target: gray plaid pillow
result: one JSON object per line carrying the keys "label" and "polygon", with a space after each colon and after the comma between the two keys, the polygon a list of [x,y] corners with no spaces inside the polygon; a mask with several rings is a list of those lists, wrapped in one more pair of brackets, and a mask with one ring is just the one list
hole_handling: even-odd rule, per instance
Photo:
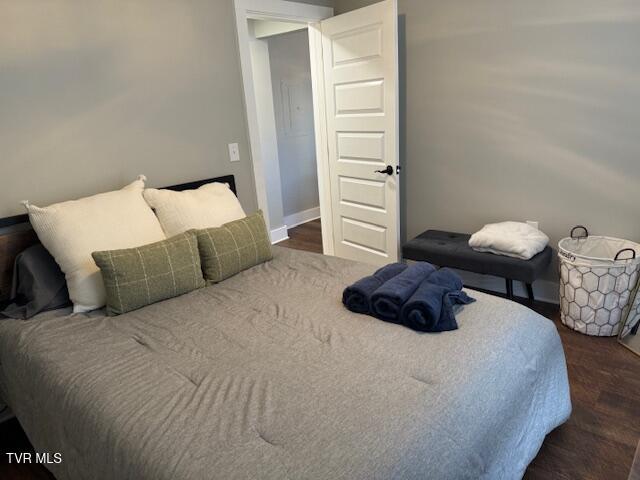
{"label": "gray plaid pillow", "polygon": [[107,296],[107,314],[118,315],[162,300],[180,295],[204,286],[195,230],[191,230],[162,241],[135,248],[93,252],[92,255],[101,272]]}
{"label": "gray plaid pillow", "polygon": [[221,227],[197,230],[198,245],[205,279],[209,282],[219,282],[251,267],[272,259],[271,243],[261,211],[254,214],[225,224]]}

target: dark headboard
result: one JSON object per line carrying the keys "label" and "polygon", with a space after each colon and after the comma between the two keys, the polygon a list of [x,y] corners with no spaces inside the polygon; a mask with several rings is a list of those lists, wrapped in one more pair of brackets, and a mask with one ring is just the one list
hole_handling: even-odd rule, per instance
{"label": "dark headboard", "polygon": [[236,188],[235,179],[233,175],[226,175],[228,176],[223,176],[209,179],[201,180],[175,185],[164,187],[161,188],[176,191],[180,191],[196,189],[206,184],[217,182],[218,183],[227,183],[232,191],[237,197],[237,192]]}
{"label": "dark headboard", "polygon": [[[25,249],[39,242],[38,238],[31,226],[30,227],[28,215],[25,214],[3,218],[0,218],[0,228],[12,227],[5,234],[0,233],[0,301],[6,300],[10,292],[14,261],[16,256]],[[196,189],[203,185],[216,182],[221,183],[227,183],[235,195],[237,193],[234,175],[228,175],[219,177],[201,180],[163,187],[170,190],[179,191]]]}

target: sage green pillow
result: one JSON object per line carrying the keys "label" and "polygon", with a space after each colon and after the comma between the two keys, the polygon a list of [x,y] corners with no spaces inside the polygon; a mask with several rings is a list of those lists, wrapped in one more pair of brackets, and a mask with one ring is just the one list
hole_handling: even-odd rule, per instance
{"label": "sage green pillow", "polygon": [[213,283],[219,282],[251,267],[272,259],[271,244],[261,210],[254,214],[225,224],[220,227],[197,230],[198,245],[205,279]]}
{"label": "sage green pillow", "polygon": [[118,250],[93,252],[92,256],[101,271],[107,297],[107,315],[117,315],[203,287],[205,283],[202,274],[197,242],[196,230],[191,230],[165,240],[138,247]]}

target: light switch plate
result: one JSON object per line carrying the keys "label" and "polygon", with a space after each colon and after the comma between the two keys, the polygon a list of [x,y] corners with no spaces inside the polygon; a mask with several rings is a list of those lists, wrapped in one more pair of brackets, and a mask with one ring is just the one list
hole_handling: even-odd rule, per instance
{"label": "light switch plate", "polygon": [[239,150],[239,148],[238,143],[229,143],[228,146],[230,162],[236,162],[240,161]]}

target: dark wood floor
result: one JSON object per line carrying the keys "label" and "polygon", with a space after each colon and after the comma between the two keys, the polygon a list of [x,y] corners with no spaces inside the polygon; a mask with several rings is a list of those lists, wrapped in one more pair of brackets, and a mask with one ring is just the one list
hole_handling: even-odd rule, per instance
{"label": "dark wood floor", "polygon": [[289,239],[279,243],[278,245],[295,249],[309,251],[322,254],[321,223],[319,219],[301,225],[288,231]]}
{"label": "dark wood floor", "polygon": [[[518,300],[555,322],[564,345],[570,381],[573,406],[573,412],[569,421],[548,435],[538,455],[525,474],[525,480],[627,480],[640,439],[640,358],[618,344],[614,338],[598,338],[585,336],[567,329],[560,323],[557,305]],[[291,248],[318,252],[322,251],[320,221],[314,221],[289,230],[290,239],[278,244]],[[17,421],[13,420],[0,426],[0,447],[2,452],[13,451],[30,451],[31,447]],[[54,478],[42,467],[26,465],[9,466],[4,454],[0,466],[0,478],[8,480],[29,480]],[[634,471],[632,478],[640,478],[640,474]]]}

